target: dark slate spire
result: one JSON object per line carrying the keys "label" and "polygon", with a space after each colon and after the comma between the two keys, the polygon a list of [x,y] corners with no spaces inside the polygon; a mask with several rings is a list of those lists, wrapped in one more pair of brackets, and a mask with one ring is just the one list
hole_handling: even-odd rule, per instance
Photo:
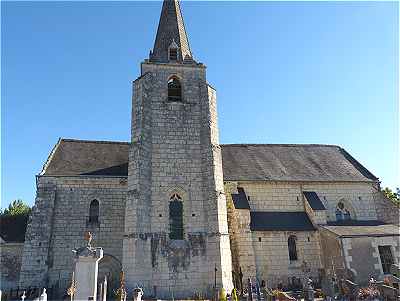
{"label": "dark slate spire", "polygon": [[[177,57],[176,61],[181,62],[183,61],[188,62],[192,62],[192,56],[188,40],[180,7],[179,0],[164,0],[159,23],[155,42],[153,50],[150,54],[150,61],[155,62],[161,62],[165,63],[171,61],[170,52],[171,48],[173,52],[177,52]],[[174,58],[173,53],[172,54],[172,58]]]}

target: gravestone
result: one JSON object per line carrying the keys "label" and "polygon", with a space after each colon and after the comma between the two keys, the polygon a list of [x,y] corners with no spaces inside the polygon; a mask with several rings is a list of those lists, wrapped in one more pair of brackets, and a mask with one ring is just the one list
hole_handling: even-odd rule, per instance
{"label": "gravestone", "polygon": [[97,291],[98,263],[103,256],[103,252],[102,248],[94,248],[91,246],[92,236],[90,232],[85,233],[85,238],[87,241],[87,245],[83,247],[73,250],[75,254],[75,271],[74,269],[75,285],[74,300],[91,300],[96,301]]}
{"label": "gravestone", "polygon": [[136,288],[133,291],[133,300],[136,301],[142,301],[143,292],[142,288],[138,288],[140,287]]}

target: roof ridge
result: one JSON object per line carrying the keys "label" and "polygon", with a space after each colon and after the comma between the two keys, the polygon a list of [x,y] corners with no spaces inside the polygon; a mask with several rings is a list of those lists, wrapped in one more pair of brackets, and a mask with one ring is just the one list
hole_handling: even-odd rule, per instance
{"label": "roof ridge", "polygon": [[345,158],[364,176],[370,179],[375,181],[379,181],[379,178],[377,177],[371,172],[362,164],[356,159],[348,152],[343,148],[340,148],[340,151]]}
{"label": "roof ridge", "polygon": [[53,147],[48,156],[45,162],[42,167],[40,174],[41,175],[45,174],[46,171],[54,155],[61,143],[62,138],[59,138],[57,141],[57,142]]}
{"label": "roof ridge", "polygon": [[122,141],[100,140],[93,140],[79,139],[65,138],[61,138],[60,141],[63,142],[71,142],[86,143],[103,144],[125,144],[129,145],[131,143],[126,141]]}
{"label": "roof ridge", "polygon": [[245,144],[220,144],[220,146],[232,146],[236,147],[245,146],[276,146],[295,147],[299,146],[312,147],[318,146],[327,147],[331,147],[340,148],[342,147],[338,145],[328,144],[278,144],[271,144],[265,143],[267,144],[261,143],[260,144],[254,143],[247,144],[243,143]]}

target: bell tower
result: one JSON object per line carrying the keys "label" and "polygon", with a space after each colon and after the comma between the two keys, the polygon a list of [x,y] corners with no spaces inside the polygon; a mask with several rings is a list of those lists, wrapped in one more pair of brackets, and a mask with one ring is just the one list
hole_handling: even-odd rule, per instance
{"label": "bell tower", "polygon": [[143,287],[145,295],[160,298],[192,298],[195,292],[211,297],[216,282],[217,289],[223,287],[229,292],[232,288],[232,277],[231,256],[228,231],[226,201],[224,192],[221,155],[218,133],[216,102],[216,92],[206,81],[206,66],[195,61],[190,48],[178,0],[164,0],[154,46],[148,59],[141,63],[141,75],[133,83],[131,138],[128,173],[128,195],[126,203],[125,230],[123,246],[123,266],[127,288],[133,288],[138,285]]}

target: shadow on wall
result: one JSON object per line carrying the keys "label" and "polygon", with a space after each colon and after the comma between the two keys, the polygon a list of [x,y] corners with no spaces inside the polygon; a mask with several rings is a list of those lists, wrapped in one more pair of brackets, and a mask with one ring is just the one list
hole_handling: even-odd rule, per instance
{"label": "shadow on wall", "polygon": [[376,208],[378,221],[379,220],[390,224],[400,225],[400,206],[395,204],[390,200],[381,192],[380,191],[375,193],[374,193],[373,197]]}

